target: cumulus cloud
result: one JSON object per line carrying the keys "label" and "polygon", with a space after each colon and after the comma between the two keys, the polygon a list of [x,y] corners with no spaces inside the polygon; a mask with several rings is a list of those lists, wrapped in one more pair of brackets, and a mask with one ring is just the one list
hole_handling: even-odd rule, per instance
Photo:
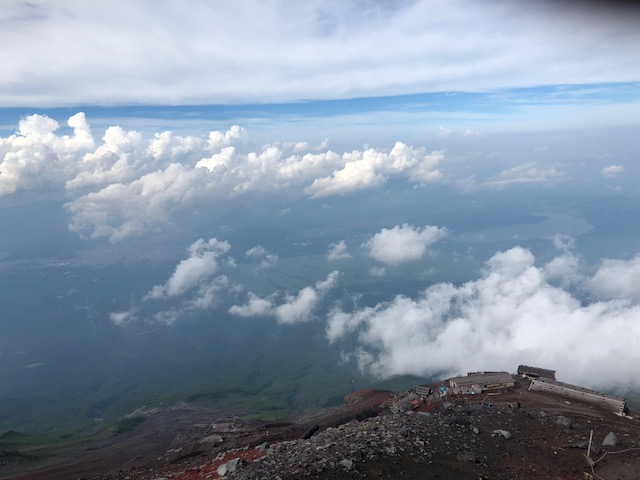
{"label": "cumulus cloud", "polygon": [[421,229],[408,224],[404,224],[400,226],[397,225],[391,229],[384,228],[362,246],[368,250],[370,256],[387,265],[396,265],[421,259],[428,250],[430,246],[447,236],[447,231],[443,228],[435,226],[426,226]]}
{"label": "cumulus cloud", "polygon": [[612,178],[623,172],[625,170],[623,165],[609,165],[611,166],[604,167],[601,171],[605,178]]}
{"label": "cumulus cloud", "polygon": [[62,188],[67,177],[74,174],[78,167],[79,159],[83,153],[93,148],[94,144],[90,128],[87,123],[84,113],[78,113],[69,118],[68,125],[74,130],[72,136],[54,134],[60,127],[57,121],[43,115],[31,115],[20,120],[18,132],[8,137],[0,138],[0,196],[11,194],[17,191],[42,187]]}
{"label": "cumulus cloud", "polygon": [[163,284],[154,286],[145,297],[145,299],[156,299],[174,297],[181,295],[199,285],[218,271],[220,257],[228,252],[231,247],[229,243],[225,241],[220,241],[215,238],[212,238],[207,241],[199,239],[188,247],[189,257],[181,261],[176,267],[170,278]]}
{"label": "cumulus cloud", "polygon": [[354,150],[340,154],[330,150],[319,151],[328,146],[327,141],[314,148],[304,141],[287,144],[267,144],[256,150],[251,148],[246,130],[236,125],[225,131],[213,131],[204,137],[174,135],[171,131],[156,133],[150,140],[137,131],[128,131],[118,126],[107,127],[100,144],[96,146],[83,112],[68,119],[74,135],[56,135],[60,125],[48,116],[34,115],[22,118],[18,133],[0,140],[0,196],[39,188],[64,190],[69,200],[65,207],[70,214],[69,228],[84,238],[106,238],[113,243],[162,228],[178,211],[251,193],[271,193],[289,189],[299,196],[321,197],[339,195],[380,185],[390,178],[402,178],[412,183],[425,184],[439,179],[442,175],[436,167],[445,158],[442,152],[430,152],[398,142],[389,150],[380,149]]}
{"label": "cumulus cloud", "polygon": [[587,289],[600,300],[626,299],[640,304],[640,255],[628,260],[604,259],[598,267],[593,277],[586,282]]}
{"label": "cumulus cloud", "polygon": [[495,254],[487,263],[481,277],[458,286],[444,283],[429,287],[416,298],[401,295],[388,302],[347,312],[338,307],[329,314],[327,332],[328,340],[335,342],[347,336],[355,336],[360,347],[354,352],[362,367],[382,377],[401,374],[432,375],[455,374],[479,369],[512,371],[521,363],[545,366],[556,369],[561,379],[585,385],[603,388],[623,385],[638,386],[635,369],[640,359],[640,325],[637,321],[640,305],[618,298],[585,304],[562,288],[550,284],[545,269],[536,266],[533,254],[525,249],[517,247]]}
{"label": "cumulus cloud", "polygon": [[219,303],[224,292],[225,292],[231,288],[230,281],[226,275],[220,275],[215,278],[200,285],[192,297],[186,301],[183,309],[192,310],[207,310],[215,306]]}
{"label": "cumulus cloud", "polygon": [[349,258],[351,257],[347,250],[347,246],[346,241],[342,240],[340,241],[329,245],[329,251],[327,257],[328,260],[332,261]]}
{"label": "cumulus cloud", "polygon": [[153,286],[142,298],[140,303],[133,301],[129,309],[110,313],[109,318],[116,326],[126,326],[127,324],[141,321],[171,325],[190,312],[210,309],[218,305],[226,293],[238,290],[239,286],[232,284],[226,275],[220,273],[221,268],[232,268],[236,265],[233,259],[227,255],[232,246],[227,242],[212,238],[208,240],[200,239],[192,243],[187,249],[188,257],[180,261],[165,283]]}
{"label": "cumulus cloud", "polygon": [[293,324],[308,321],[312,319],[314,310],[327,292],[337,283],[339,272],[334,271],[329,274],[325,280],[319,281],[313,287],[309,286],[302,289],[295,295],[285,294],[281,302],[277,302],[277,293],[267,298],[260,298],[252,292],[248,292],[248,301],[243,305],[235,305],[230,308],[229,312],[235,315],[246,317],[263,316],[273,316],[280,324]]}
{"label": "cumulus cloud", "polygon": [[585,275],[583,271],[584,267],[579,256],[567,251],[563,254],[554,258],[544,265],[543,269],[549,282],[555,285],[558,285],[567,290],[574,290],[580,292],[584,291],[584,283],[586,279]]}
{"label": "cumulus cloud", "polygon": [[481,134],[477,131],[472,129],[467,128],[464,132],[463,135],[465,137],[479,137],[480,135]]}
{"label": "cumulus cloud", "polygon": [[415,149],[401,142],[397,142],[389,153],[371,148],[363,152],[355,151],[342,154],[343,166],[327,176],[315,179],[306,191],[313,197],[323,197],[342,194],[374,187],[385,183],[390,175],[404,175],[414,182],[425,183],[436,180],[442,175],[436,168],[437,164],[444,158],[443,152],[434,152],[427,154],[423,148]]}
{"label": "cumulus cloud", "polygon": [[248,292],[248,299],[244,305],[235,305],[229,308],[229,312],[235,315],[245,317],[268,316],[272,315],[273,311],[273,306],[272,299],[259,297],[252,292]]}

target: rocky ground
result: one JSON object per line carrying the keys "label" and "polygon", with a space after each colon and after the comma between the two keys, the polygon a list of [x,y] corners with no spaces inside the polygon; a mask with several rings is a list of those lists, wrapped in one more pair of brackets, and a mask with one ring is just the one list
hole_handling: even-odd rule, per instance
{"label": "rocky ground", "polygon": [[[231,480],[276,479],[355,479],[364,478],[387,479],[584,479],[587,473],[597,480],[640,479],[640,422],[634,413],[631,418],[621,417],[600,407],[561,397],[527,390],[526,385],[518,384],[514,390],[490,396],[431,397],[411,411],[399,414],[391,413],[385,404],[392,392],[366,391],[347,397],[345,406],[283,423],[248,422],[238,418],[218,419],[214,422],[196,424],[180,432],[153,457],[130,457],[114,470],[92,476],[94,480],[227,479]],[[72,461],[62,470],[49,467],[18,478],[80,478],[89,473],[74,469]],[[141,440],[140,433],[150,430],[152,423],[139,425],[140,432],[132,432],[129,438]],[[591,431],[593,438],[589,462],[586,455]],[[105,447],[103,452],[93,450],[92,455],[105,456],[111,447]]]}

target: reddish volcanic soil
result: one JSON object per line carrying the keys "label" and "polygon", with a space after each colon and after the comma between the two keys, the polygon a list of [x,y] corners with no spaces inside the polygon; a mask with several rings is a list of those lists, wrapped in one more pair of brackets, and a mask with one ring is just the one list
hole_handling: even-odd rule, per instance
{"label": "reddish volcanic soil", "polygon": [[[80,445],[60,456],[57,463],[17,477],[22,480],[93,478],[97,480],[132,479],[149,480],[168,478],[181,480],[216,479],[218,466],[239,457],[245,465],[227,478],[260,478],[258,467],[271,473],[261,478],[279,478],[286,480],[297,478],[330,479],[358,478],[403,479],[415,478],[476,480],[482,479],[585,479],[585,473],[593,474],[596,480],[640,480],[640,422],[637,414],[631,412],[632,419],[621,417],[601,407],[547,393],[529,391],[521,381],[515,389],[490,396],[457,396],[424,404],[411,414],[393,415],[383,405],[393,392],[372,390],[356,392],[345,399],[345,405],[281,423],[235,420],[220,421],[219,412],[186,404],[156,415],[126,434]],[[389,454],[356,456],[354,448],[362,447],[356,442],[376,444],[390,439],[400,446]],[[218,432],[224,426],[223,441],[211,448],[199,448],[201,438]],[[595,452],[590,456],[596,463],[592,471],[585,458],[586,446],[592,430]],[[345,455],[322,460],[324,444],[344,449],[331,455]],[[617,435],[617,446],[602,448],[601,443],[610,431]],[[353,458],[353,466],[347,469],[338,465],[337,458]],[[509,440],[493,433],[499,429],[511,433]],[[461,452],[473,453],[470,460],[460,459]],[[254,475],[247,467],[258,459]],[[172,456],[167,451],[181,450]],[[301,440],[313,433],[311,440]]]}

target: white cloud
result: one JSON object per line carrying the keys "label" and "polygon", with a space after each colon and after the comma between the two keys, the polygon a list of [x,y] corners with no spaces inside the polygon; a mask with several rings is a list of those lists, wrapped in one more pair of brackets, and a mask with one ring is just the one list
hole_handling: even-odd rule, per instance
{"label": "white cloud", "polygon": [[290,189],[295,195],[319,197],[342,194],[377,186],[392,178],[402,178],[414,183],[425,184],[439,179],[441,174],[436,167],[445,158],[442,152],[430,152],[397,141],[391,150],[369,148],[363,151],[355,150],[340,154],[329,150],[322,152],[317,150],[328,145],[325,141],[313,153],[298,153],[311,146],[304,142],[293,142],[289,145],[267,144],[257,150],[252,149],[245,130],[236,125],[225,131],[212,131],[206,137],[180,136],[166,130],[147,140],[141,133],[114,126],[107,128],[100,144],[96,146],[84,115],[80,113],[71,117],[68,123],[74,130],[73,135],[56,135],[59,124],[48,116],[34,115],[22,119],[18,133],[0,140],[0,196],[26,190],[58,188],[65,191],[68,201],[66,208],[70,214],[70,229],[85,238],[106,238],[114,243],[161,228],[182,210],[251,193],[272,193]]}
{"label": "white cloud", "polygon": [[343,167],[333,171],[331,175],[315,179],[306,191],[314,197],[322,197],[336,195],[342,195],[349,192],[361,190],[377,186],[386,182],[390,175],[401,175],[408,176],[411,181],[425,183],[437,180],[442,175],[435,167],[444,157],[443,152],[433,152],[427,155],[422,147],[415,149],[401,142],[396,142],[393,149],[388,153],[370,148],[363,152],[355,151],[342,154]]}
{"label": "white cloud", "polygon": [[636,303],[640,302],[640,255],[628,260],[624,260],[606,259],[601,262],[594,276],[586,282],[586,286],[593,295],[602,300],[621,299],[626,299]]}
{"label": "white cloud", "polygon": [[212,238],[207,241],[200,239],[193,243],[188,249],[189,257],[181,261],[176,267],[173,273],[166,283],[154,286],[145,297],[145,299],[158,299],[179,296],[199,285],[218,271],[218,266],[219,258],[230,250],[231,246],[227,241],[220,241],[215,238]]}
{"label": "white cloud", "polygon": [[[27,190],[57,190],[66,194],[70,230],[84,238],[105,239],[115,242],[161,230],[185,212],[194,211],[249,194],[286,194],[295,199],[340,195],[381,185],[388,181],[404,181],[421,185],[440,180],[443,176],[438,167],[444,160],[444,153],[396,142],[391,149],[371,148],[341,152],[330,151],[307,153],[291,153],[305,142],[292,142],[290,147],[274,143],[255,148],[245,130],[235,125],[225,131],[215,131],[199,136],[180,136],[168,131],[157,133],[148,138],[138,132],[115,126],[108,127],[100,142],[95,143],[84,115],[80,112],[68,120],[74,134],[59,136],[57,121],[41,115],[28,116],[21,121],[18,133],[0,139],[0,196]],[[483,183],[471,176],[459,182],[460,188],[471,191],[477,188],[494,188],[523,184],[549,184],[569,177],[556,167],[528,163],[504,171]]]}
{"label": "white cloud", "polygon": [[111,322],[118,326],[123,326],[131,322],[136,320],[137,318],[133,310],[128,310],[126,311],[119,311],[110,313],[109,317]]}
{"label": "white cloud", "polygon": [[443,239],[447,234],[446,229],[435,226],[426,226],[421,229],[408,224],[404,224],[400,226],[397,225],[391,229],[384,228],[367,242],[363,244],[363,247],[368,249],[370,256],[387,265],[395,265],[421,259],[432,245],[439,240]]}
{"label": "white cloud", "polygon": [[77,167],[78,157],[94,146],[90,129],[82,112],[69,118],[68,125],[73,128],[74,135],[55,136],[55,131],[59,129],[59,123],[48,117],[40,115],[31,115],[20,120],[18,132],[8,137],[0,138],[0,197],[17,191],[42,187],[62,187],[67,176],[73,174]]}
{"label": "white cloud", "polygon": [[611,166],[604,167],[601,172],[605,177],[606,178],[612,178],[623,172],[625,170],[623,165],[609,165]]}
{"label": "white cloud", "polygon": [[187,301],[185,307],[192,310],[206,310],[213,307],[219,303],[223,292],[230,288],[230,283],[226,275],[221,275],[210,281],[206,282],[199,286],[192,298]]}
{"label": "white cloud", "polygon": [[385,267],[372,267],[369,271],[370,275],[374,277],[382,277],[385,275],[386,271]]}
{"label": "white cloud", "polygon": [[295,295],[287,294],[284,297],[284,301],[278,304],[275,298],[277,293],[267,298],[260,298],[250,291],[248,294],[248,301],[243,305],[234,305],[229,310],[230,313],[240,316],[248,317],[257,316],[274,316],[279,323],[286,324],[291,324],[308,321],[312,319],[314,310],[327,292],[337,283],[339,272],[334,271],[329,274],[325,280],[316,282],[314,287],[309,286],[302,289]]}
{"label": "white cloud", "polygon": [[66,205],[67,210],[72,214],[69,229],[83,236],[94,238],[106,237],[114,243],[130,236],[137,236],[167,223],[174,211],[191,206],[211,196],[215,181],[204,169],[193,169],[177,163],[173,163],[164,169],[143,175],[129,183],[113,183],[97,191],[88,193],[73,200]]}
{"label": "white cloud", "polygon": [[328,260],[332,261],[349,258],[351,257],[347,250],[347,246],[346,241],[342,240],[340,241],[329,245],[329,251],[327,257]]}
{"label": "white cloud", "polygon": [[344,165],[341,169],[334,171],[332,175],[314,180],[308,190],[314,197],[322,197],[334,195],[340,195],[348,192],[366,189],[372,187],[382,184],[386,182],[386,177],[382,171],[383,164],[385,160],[384,155],[371,149],[364,152],[355,152],[343,154]]}
{"label": "white cloud", "polygon": [[497,176],[486,181],[481,184],[483,187],[492,188],[502,188],[516,185],[537,184],[549,184],[562,179],[566,177],[566,173],[552,166],[539,166],[534,163],[528,163],[523,165],[519,165],[510,169],[501,171]]}
{"label": "white cloud", "polygon": [[453,129],[440,126],[437,132],[437,136],[442,137],[448,137],[452,135],[453,133]]}
{"label": "white cloud", "polygon": [[[493,256],[487,263],[481,278],[461,285],[437,284],[425,290],[415,299],[400,295],[389,302],[349,312],[336,308],[328,317],[327,335],[332,342],[354,334],[360,347],[354,352],[363,367],[383,377],[401,374],[430,375],[455,374],[479,369],[512,371],[521,363],[537,365],[556,369],[560,379],[593,387],[639,386],[635,370],[640,358],[640,325],[637,321],[640,305],[623,300],[602,301],[584,304],[562,288],[549,284],[546,271],[535,266],[535,257],[527,250],[517,247]],[[630,268],[636,270],[635,260]]]}
{"label": "white cloud", "polygon": [[11,2],[3,7],[3,43],[13,46],[1,53],[0,102],[2,106],[62,106],[84,104],[220,104],[256,102],[283,102],[314,98],[340,98],[391,95],[429,91],[489,90],[503,87],[631,81],[637,81],[635,45],[640,44],[636,12],[614,5],[599,12],[597,7],[547,4],[524,5],[516,1],[478,3],[470,0],[369,3],[364,9],[337,0],[304,2],[293,6],[279,2],[258,2],[223,5],[197,0],[184,7],[145,0],[134,3],[114,0],[107,11],[95,2]]}
{"label": "white cloud", "polygon": [[243,306],[235,305],[229,308],[229,312],[235,315],[245,317],[265,316],[269,316],[273,314],[273,304],[271,299],[260,298],[252,292],[248,292],[248,300]]}
{"label": "white cloud", "polygon": [[555,247],[556,248],[565,252],[571,251],[575,246],[575,239],[572,237],[565,234],[555,234],[552,240]]}
{"label": "white cloud", "polygon": [[467,128],[464,132],[463,135],[465,137],[479,137],[480,135],[481,134],[477,131],[472,129]]}
{"label": "white cloud", "polygon": [[285,298],[285,303],[279,305],[274,308],[274,314],[279,323],[286,324],[292,324],[310,320],[313,314],[313,310],[317,305],[325,293],[336,284],[339,275],[337,271],[333,271],[328,276],[326,280],[317,282],[315,288],[310,287],[306,287],[300,290],[296,296],[288,295]]}
{"label": "white cloud", "polygon": [[544,271],[549,281],[557,283],[566,289],[574,287],[581,288],[585,280],[584,276],[581,271],[581,263],[579,257],[569,252],[565,252],[564,254],[554,258],[544,266]]}
{"label": "white cloud", "polygon": [[259,261],[260,268],[269,268],[273,266],[278,260],[278,255],[270,253],[263,247],[260,245],[256,245],[258,246],[253,247],[245,252],[245,256]]}
{"label": "white cloud", "polygon": [[207,145],[210,150],[217,150],[240,142],[246,139],[247,133],[245,129],[237,125],[233,125],[227,132],[213,131],[209,133]]}
{"label": "white cloud", "polygon": [[[218,305],[225,294],[242,287],[231,283],[225,274],[218,275],[220,268],[233,268],[235,264],[233,259],[227,255],[231,247],[228,242],[212,238],[206,241],[200,238],[187,248],[188,256],[177,264],[172,274],[165,283],[153,286],[142,299],[140,303],[133,303],[128,310],[111,312],[109,318],[115,325],[124,326],[130,323],[141,321],[171,325],[190,312],[210,309]],[[158,308],[158,302],[164,307],[171,305],[168,309]]]}
{"label": "white cloud", "polygon": [[476,175],[471,175],[465,178],[456,179],[456,185],[461,192],[466,193],[471,193],[477,190],[484,189],[491,189],[495,190],[526,185],[541,185],[545,186],[552,185],[566,180],[570,178],[568,173],[556,166],[550,165],[543,165],[532,162],[524,163],[501,171],[497,174],[483,180],[478,179]]}
{"label": "white cloud", "polygon": [[297,295],[287,295],[284,303],[274,308],[274,314],[279,323],[286,324],[291,324],[306,321],[312,318],[311,312],[319,300],[319,294],[313,287],[306,287],[299,291]]}

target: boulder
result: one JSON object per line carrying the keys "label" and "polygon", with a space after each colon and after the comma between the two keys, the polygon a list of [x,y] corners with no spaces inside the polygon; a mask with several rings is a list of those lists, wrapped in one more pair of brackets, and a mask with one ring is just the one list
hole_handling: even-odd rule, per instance
{"label": "boulder", "polygon": [[570,427],[571,425],[571,421],[567,418],[563,416],[558,416],[556,419],[556,423],[557,423],[566,427]]}
{"label": "boulder", "polygon": [[217,474],[222,477],[226,476],[228,473],[232,473],[236,471],[241,462],[240,458],[236,458],[231,460],[226,463],[219,466],[217,470]]}
{"label": "boulder", "polygon": [[347,459],[343,459],[338,463],[342,466],[347,470],[349,470],[349,471],[353,469],[355,465],[354,464],[351,460]]}
{"label": "boulder", "polygon": [[223,442],[223,438],[219,435],[210,435],[200,440],[198,450],[200,452],[210,452],[216,446]]}
{"label": "boulder", "polygon": [[602,443],[602,446],[616,446],[617,444],[617,437],[614,432],[609,432],[604,439]]}
{"label": "boulder", "polygon": [[314,435],[320,430],[320,426],[316,424],[305,434],[303,438],[306,440],[310,439],[313,435]]}
{"label": "boulder", "polygon": [[512,435],[510,432],[503,430],[499,429],[492,431],[492,436],[500,435],[504,437],[505,439],[509,439],[513,436]]}

